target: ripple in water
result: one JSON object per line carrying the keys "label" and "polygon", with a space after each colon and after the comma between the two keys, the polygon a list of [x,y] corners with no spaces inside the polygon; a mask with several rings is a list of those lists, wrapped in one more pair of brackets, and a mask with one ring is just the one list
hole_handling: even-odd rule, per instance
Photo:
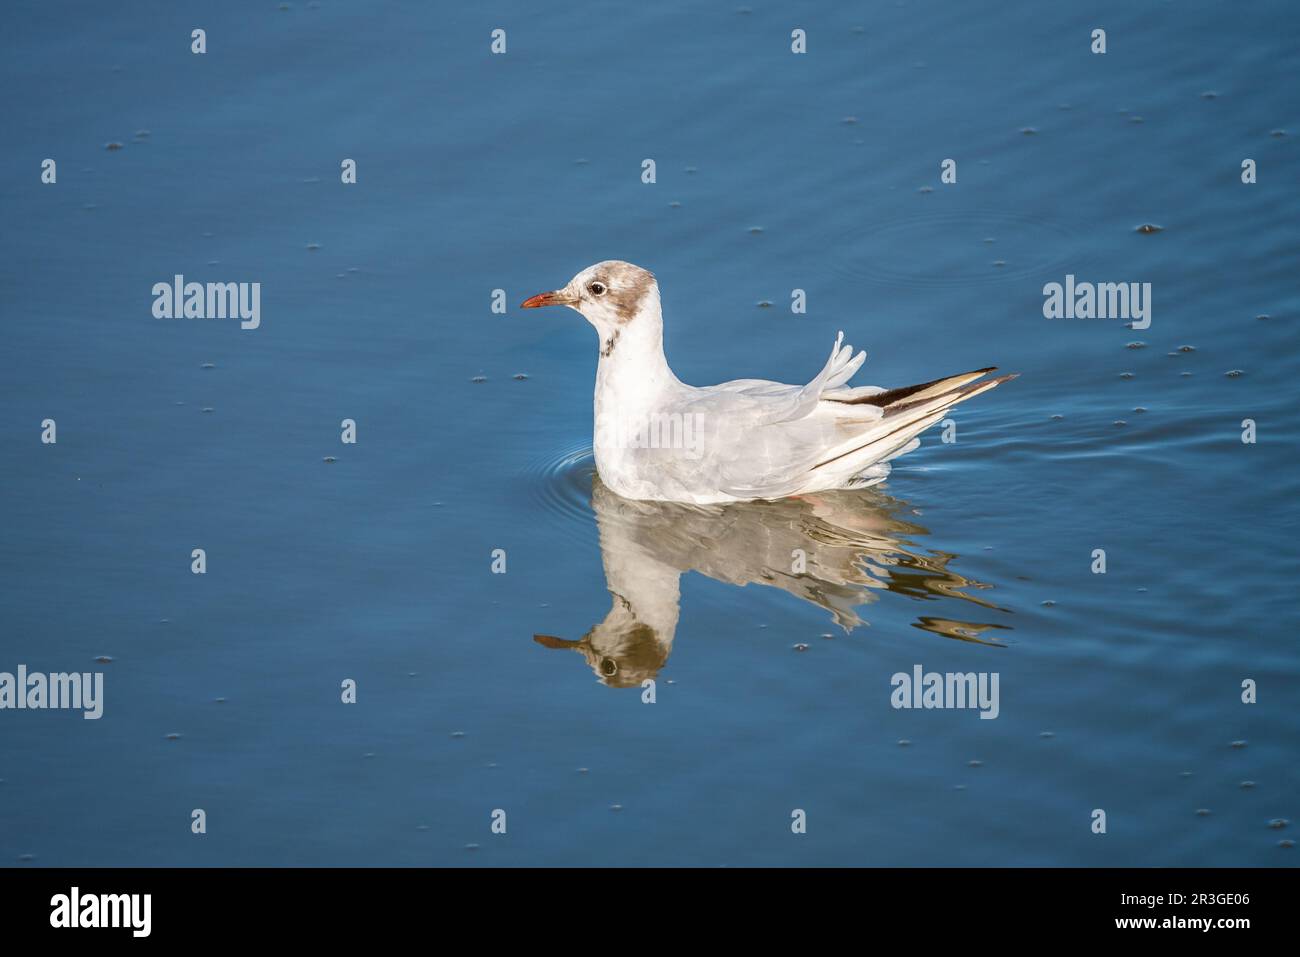
{"label": "ripple in water", "polygon": [[542,513],[556,518],[567,528],[587,536],[594,519],[590,503],[595,465],[592,448],[585,444],[564,450],[530,466],[525,472],[532,498],[541,508]]}

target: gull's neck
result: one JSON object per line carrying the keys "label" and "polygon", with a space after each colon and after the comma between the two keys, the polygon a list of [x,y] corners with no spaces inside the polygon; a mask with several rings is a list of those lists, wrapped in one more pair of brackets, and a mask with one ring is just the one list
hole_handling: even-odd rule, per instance
{"label": "gull's neck", "polygon": [[597,405],[619,405],[631,410],[643,410],[682,384],[669,367],[663,349],[663,325],[658,289],[651,288],[631,320],[616,324],[601,323],[597,326],[600,354],[597,370],[595,394]]}

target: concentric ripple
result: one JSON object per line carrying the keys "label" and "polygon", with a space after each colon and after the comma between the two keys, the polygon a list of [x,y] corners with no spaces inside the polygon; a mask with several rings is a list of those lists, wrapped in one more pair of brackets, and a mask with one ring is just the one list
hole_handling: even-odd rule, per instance
{"label": "concentric ripple", "polygon": [[561,524],[576,534],[580,531],[587,536],[595,518],[590,503],[595,465],[593,451],[589,443],[557,452],[529,466],[525,471],[531,497],[543,514],[553,517]]}

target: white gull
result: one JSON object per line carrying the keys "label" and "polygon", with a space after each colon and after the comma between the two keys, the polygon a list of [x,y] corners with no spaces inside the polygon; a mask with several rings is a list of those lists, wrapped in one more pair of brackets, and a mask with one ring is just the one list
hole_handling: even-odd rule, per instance
{"label": "white gull", "polygon": [[1016,376],[985,378],[991,367],[900,388],[846,385],[867,358],[844,343],[841,331],[823,369],[803,387],[752,378],[703,387],[687,386],[671,371],[663,351],[663,323],[658,283],[649,270],[614,259],[585,268],[561,289],[531,297],[521,307],[563,305],[577,310],[598,332],[601,347],[596,377],[594,457],[600,478],[613,492],[628,498],[701,504],[760,499],[777,499],[800,494],[875,485],[889,475],[889,461],[919,446],[918,434],[944,417],[951,407]]}

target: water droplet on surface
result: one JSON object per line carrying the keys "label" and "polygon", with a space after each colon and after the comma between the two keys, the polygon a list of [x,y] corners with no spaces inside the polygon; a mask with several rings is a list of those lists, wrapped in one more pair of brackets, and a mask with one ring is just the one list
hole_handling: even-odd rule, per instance
{"label": "water droplet on surface", "polygon": [[1131,379],[1136,375],[1132,372],[1124,372],[1119,374],[1120,379]]}
{"label": "water droplet on surface", "polygon": [[760,308],[771,308],[773,304],[770,300],[761,300],[755,304]]}
{"label": "water droplet on surface", "polygon": [[1022,127],[1019,132],[1023,135],[1035,135],[1039,132],[1037,128],[1031,127]]}
{"label": "water droplet on surface", "polygon": [[1243,370],[1237,369],[1227,371],[1224,376],[1230,378],[1235,378],[1243,376],[1245,374]]}
{"label": "water droplet on surface", "polygon": [[1218,91],[1210,90],[1205,90],[1200,95],[1201,98],[1209,100],[1216,99],[1219,95]]}
{"label": "water droplet on surface", "polygon": [[321,248],[320,244],[316,243],[308,243],[305,248],[310,251],[316,251]]}
{"label": "water droplet on surface", "polygon": [[1147,344],[1142,341],[1132,341],[1126,344],[1125,348],[1135,350],[1145,348]]}
{"label": "water droplet on surface", "polygon": [[809,649],[809,645],[805,643],[797,643],[792,646],[795,651],[799,652],[803,652]]}
{"label": "water droplet on surface", "polygon": [[897,745],[901,747],[908,747],[913,743],[908,739],[898,739]]}
{"label": "water droplet on surface", "polygon": [[1278,842],[1277,847],[1284,849],[1289,849],[1295,846],[1294,840],[1290,839],[1283,839]]}
{"label": "water droplet on surface", "polygon": [[105,144],[105,149],[108,151],[115,151],[123,149],[123,143],[116,141],[112,141]]}
{"label": "water droplet on surface", "polygon": [[752,226],[749,230],[750,233],[755,235],[760,234],[764,231],[762,226]]}
{"label": "water droplet on surface", "polygon": [[1154,234],[1163,231],[1164,227],[1155,224],[1145,223],[1136,227],[1136,232],[1143,234]]}
{"label": "water droplet on surface", "polygon": [[1245,780],[1240,783],[1239,787],[1244,790],[1254,789],[1256,786],[1256,782],[1249,780]]}
{"label": "water droplet on surface", "polygon": [[1043,731],[1039,733],[1040,738],[1046,738],[1044,739],[1052,738],[1056,735],[1051,731]]}
{"label": "water droplet on surface", "polygon": [[1196,810],[1195,815],[1204,817],[1212,814],[1211,810],[1206,808],[1201,808]]}
{"label": "water droplet on surface", "polygon": [[175,741],[181,739],[181,734],[173,732],[165,735],[165,739],[171,741]]}
{"label": "water droplet on surface", "polygon": [[519,381],[524,381],[529,378],[527,374],[521,373],[516,373],[513,377],[514,380]]}
{"label": "water droplet on surface", "polygon": [[610,804],[610,810],[615,812],[623,810],[623,806],[620,804]]}
{"label": "water droplet on surface", "polygon": [[1268,821],[1267,826],[1272,829],[1283,829],[1289,825],[1289,820],[1284,818],[1276,818]]}
{"label": "water droplet on surface", "polygon": [[484,383],[488,380],[486,376],[478,375],[480,376],[474,376],[470,381],[477,384],[480,383]]}
{"label": "water droplet on surface", "polygon": [[111,663],[114,659],[110,656],[106,655],[99,655],[94,660],[95,662],[101,664],[107,664]]}
{"label": "water droplet on surface", "polygon": [[858,120],[857,116],[844,116],[841,122],[845,125],[853,125],[857,124]]}
{"label": "water droplet on surface", "polygon": [[336,457],[332,456],[324,456],[321,460],[325,463],[331,464],[337,461]]}
{"label": "water droplet on surface", "polygon": [[1041,606],[1048,607],[1054,607],[1057,603],[1053,600],[1045,600],[1041,602]]}
{"label": "water droplet on surface", "polygon": [[200,368],[206,370],[215,368],[215,364],[210,362],[206,362],[201,364]]}
{"label": "water droplet on surface", "polygon": [[983,766],[983,761],[975,759],[971,759],[973,760],[968,761],[968,766],[972,768],[977,768]]}
{"label": "water droplet on surface", "polygon": [[455,738],[463,738],[465,735],[465,731],[458,730],[451,732],[450,737]]}
{"label": "water droplet on surface", "polygon": [[1237,749],[1241,749],[1247,747],[1248,743],[1246,740],[1236,740],[1230,743],[1230,747]]}
{"label": "water droplet on surface", "polygon": [[918,188],[917,192],[923,194],[933,193],[933,186],[925,185]]}

